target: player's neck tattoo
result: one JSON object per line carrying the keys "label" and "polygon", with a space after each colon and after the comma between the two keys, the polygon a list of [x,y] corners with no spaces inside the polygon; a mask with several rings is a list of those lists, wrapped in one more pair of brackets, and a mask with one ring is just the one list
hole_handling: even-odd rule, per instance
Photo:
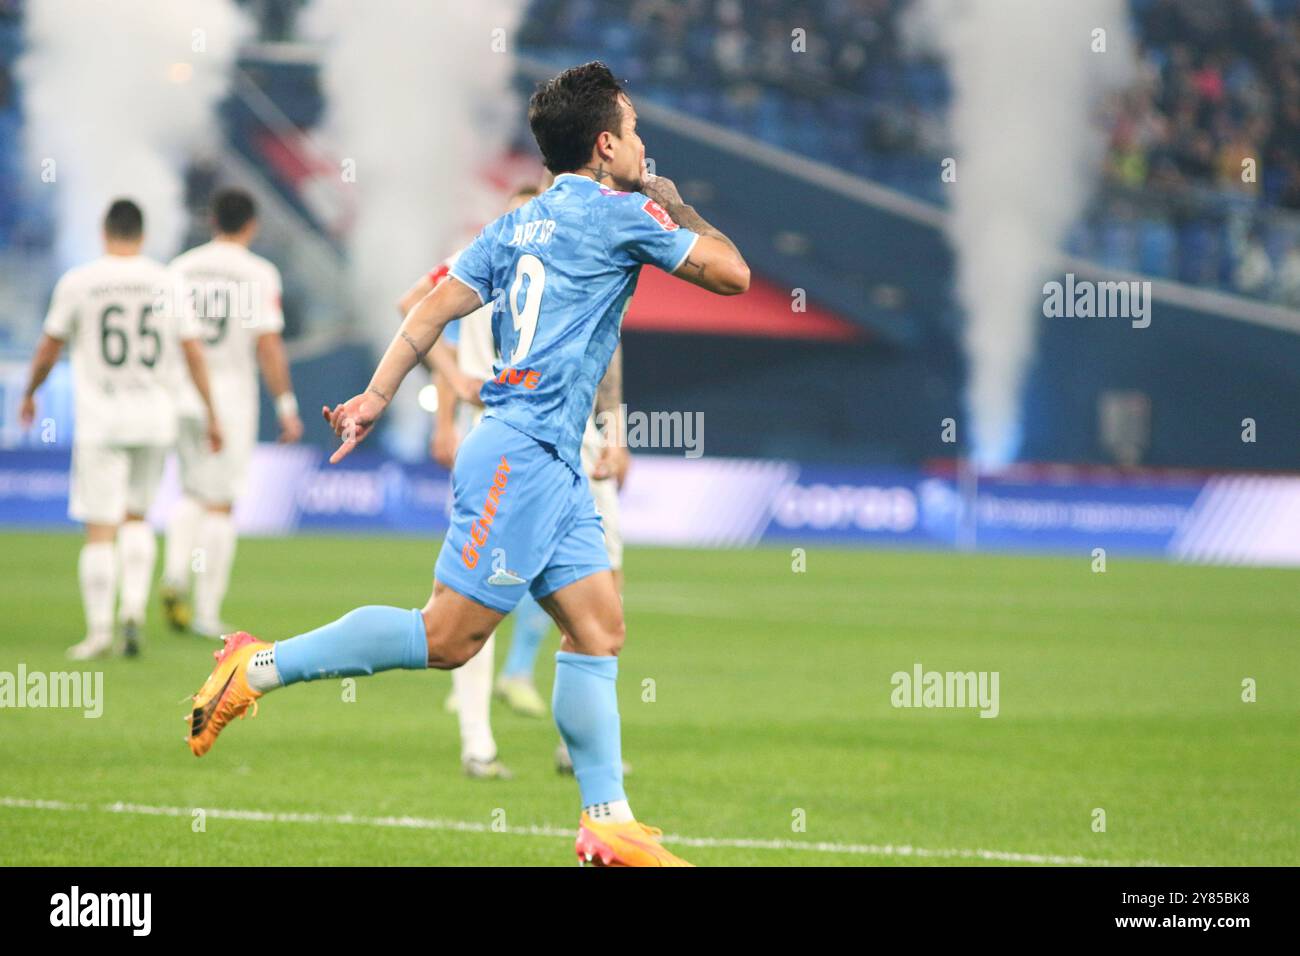
{"label": "player's neck tattoo", "polygon": [[595,180],[602,183],[607,179],[612,179],[612,175],[605,170],[603,163],[598,166],[586,166],[580,167],[581,170],[590,172]]}

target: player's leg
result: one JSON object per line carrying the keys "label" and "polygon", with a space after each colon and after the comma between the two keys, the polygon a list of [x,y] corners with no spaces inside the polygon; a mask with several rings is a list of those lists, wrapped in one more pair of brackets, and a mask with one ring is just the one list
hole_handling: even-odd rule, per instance
{"label": "player's leg", "polygon": [[[279,686],[325,677],[366,675],[389,669],[457,668],[472,658],[527,589],[526,579],[495,568],[495,561],[480,560],[470,543],[472,534],[485,545],[488,525],[498,551],[528,555],[536,552],[531,543],[545,525],[548,507],[562,508],[545,482],[535,483],[530,499],[528,482],[514,484],[506,497],[501,490],[514,476],[529,475],[535,469],[525,459],[542,457],[535,441],[502,424],[490,429],[486,423],[470,433],[460,450],[454,472],[451,526],[439,552],[432,595],[422,611],[376,606],[358,608],[336,621],[294,638],[270,645],[242,632],[229,636],[217,657],[218,665],[194,699],[189,746],[197,756],[206,752],[228,720],[243,713],[259,696]],[[490,523],[478,511],[491,499],[493,519]],[[511,538],[509,516],[518,518],[518,532]],[[543,556],[528,558],[540,569]]]}
{"label": "player's leg", "polygon": [[196,540],[196,550],[200,560],[195,577],[192,631],[202,636],[216,638],[229,629],[222,623],[221,610],[228,587],[236,548],[236,530],[232,513],[233,503],[228,501],[204,503]]}
{"label": "player's leg", "polygon": [[604,529],[585,477],[571,487],[569,515],[544,571],[532,582],[531,590],[562,631],[561,650],[557,653],[552,708],[556,723],[571,758],[583,807],[576,850],[581,861],[609,865],[652,866],[689,866],[657,843],[660,832],[636,822],[624,791],[620,720],[616,690],[618,656],[626,637],[622,601],[612,573]]}
{"label": "player's leg", "polygon": [[546,705],[535,687],[534,674],[536,657],[542,640],[551,628],[551,617],[529,594],[515,607],[513,628],[509,652],[501,674],[496,683],[496,694],[515,712],[525,716],[540,717],[545,715]]}
{"label": "player's leg", "polygon": [[201,420],[186,416],[179,419],[176,449],[182,494],[172,510],[166,530],[163,583],[160,590],[165,618],[174,631],[186,631],[192,622],[192,611],[189,599],[199,527],[204,511],[199,498],[200,463],[206,447],[206,428]]}
{"label": "player's leg", "polygon": [[[615,588],[621,599],[623,588],[623,546],[621,530],[621,514],[619,504],[617,483],[611,479],[589,481],[593,504],[600,519],[606,553],[614,578]],[[555,762],[557,771],[563,774],[572,774],[574,770],[572,758],[565,743],[561,740],[556,749]],[[625,777],[631,773],[631,767],[625,759],[622,764]]]}
{"label": "player's leg", "polygon": [[221,611],[228,588],[236,550],[237,534],[232,512],[234,503],[241,492],[255,440],[255,422],[246,415],[232,414],[228,434],[220,452],[214,453],[205,448],[200,467],[198,484],[205,509],[198,528],[197,545],[203,560],[195,577],[193,630],[203,636],[218,637],[229,629],[223,622]]}
{"label": "player's leg", "polygon": [[192,620],[189,596],[199,522],[204,512],[200,502],[188,493],[182,492],[169,517],[165,535],[163,584],[160,590],[166,620],[173,630],[180,631],[187,630]]}
{"label": "player's leg", "polygon": [[121,449],[76,443],[73,448],[68,513],[72,519],[85,524],[86,539],[78,557],[78,578],[85,616],[86,628],[83,640],[67,650],[73,659],[89,659],[109,653],[113,639],[113,614],[117,591],[117,558],[114,544],[118,526],[124,515],[126,504],[127,461]]}
{"label": "player's leg", "polygon": [[128,657],[139,654],[151,578],[156,557],[156,540],[143,512],[130,512],[117,532],[117,554],[120,582],[118,617],[122,635],[123,651]]}
{"label": "player's leg", "polygon": [[499,760],[497,747],[491,727],[490,714],[495,636],[490,634],[481,649],[470,660],[452,671],[452,676],[461,740],[461,758],[464,771],[473,778],[508,779],[513,775]]}
{"label": "player's leg", "polygon": [[116,593],[117,561],[114,543],[117,527],[111,524],[89,523],[85,525],[86,539],[79,554],[78,565],[78,576],[86,625],[85,636],[82,641],[68,649],[68,657],[81,660],[102,656],[111,650],[113,641],[113,615]]}
{"label": "player's leg", "polygon": [[267,682],[267,667],[255,667],[253,679],[261,690],[324,677],[365,676],[391,669],[456,669],[471,659],[482,647],[504,615],[461,595],[436,580],[433,592],[423,609],[407,609],[379,606],[357,608],[336,621],[299,636],[275,643],[265,660],[277,673],[276,683]]}
{"label": "player's leg", "polygon": [[599,570],[542,598],[541,603],[560,628],[562,634],[552,701],[555,721],[571,755],[582,796],[584,810],[609,804],[619,819],[632,820],[623,789],[621,747],[615,682],[617,677],[617,655],[622,646],[624,630],[621,606],[609,570]]}
{"label": "player's leg", "polygon": [[[474,426],[458,453],[452,484],[454,494],[448,531],[437,561],[436,578],[458,593],[505,614],[527,595],[527,577],[541,569],[550,540],[553,523],[564,513],[550,494],[550,478],[562,476],[565,467],[533,440],[507,427],[491,421]],[[510,776],[498,761],[490,724],[493,649],[491,638],[486,649],[453,673],[453,692],[462,738],[462,764],[471,776]]]}
{"label": "player's leg", "polygon": [[139,651],[156,556],[156,537],[146,518],[160,481],[165,459],[165,449],[152,447],[138,447],[128,449],[127,514],[117,534],[117,552],[120,580],[119,616],[125,653],[133,657]]}
{"label": "player's leg", "polygon": [[243,713],[258,698],[276,688],[318,679],[369,675],[392,669],[456,668],[477,654],[504,615],[435,582],[433,593],[423,609],[407,609],[384,606],[363,606],[324,626],[289,639],[272,643],[261,641],[242,631],[224,638],[224,648],[215,654],[218,664],[195,698],[191,719],[190,748],[197,756],[207,752],[226,723]]}
{"label": "player's leg", "polygon": [[583,806],[577,848],[580,861],[608,865],[649,866],[685,866],[690,865],[658,844],[660,832],[635,821],[624,790],[620,724],[616,688],[618,657],[625,637],[622,605],[611,573],[607,568],[589,574],[544,596],[541,601],[564,633],[557,661],[553,706],[556,723],[571,755]]}
{"label": "player's leg", "polygon": [[[448,532],[439,555],[435,576],[454,590],[505,614],[528,596],[528,581],[543,568],[555,538],[554,531],[567,510],[563,495],[554,494],[557,486],[562,492],[571,481],[571,472],[550,450],[508,426],[489,420],[474,427],[459,450],[452,480],[453,499]],[[489,773],[478,774],[477,752],[496,755],[489,722],[492,687],[492,647],[453,673],[453,694],[460,721],[465,769],[472,775],[502,776],[500,765],[494,758]]]}

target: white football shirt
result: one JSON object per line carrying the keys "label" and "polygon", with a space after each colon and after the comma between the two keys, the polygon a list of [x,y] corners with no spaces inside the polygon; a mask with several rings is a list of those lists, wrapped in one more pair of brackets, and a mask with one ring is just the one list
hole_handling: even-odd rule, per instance
{"label": "white football shirt", "polygon": [[57,283],[43,328],[46,333],[67,343],[73,375],[76,442],[118,446],[167,446],[174,441],[176,426],[172,392],[181,340],[198,337],[194,321],[173,294],[173,277],[163,265],[145,256],[106,255],[66,273]]}
{"label": "white football shirt", "polygon": [[[218,418],[234,418],[257,408],[257,376],[256,341],[261,334],[282,332],[284,323],[281,305],[281,276],[276,266],[239,243],[216,239],[176,256],[169,267],[180,275],[185,291],[197,319]],[[198,393],[187,377],[179,383],[181,413],[195,417],[203,413]],[[229,416],[223,414],[223,407],[230,410]]]}
{"label": "white football shirt", "polygon": [[[492,326],[493,303],[489,302],[458,320],[456,346],[458,368],[468,376],[486,381],[494,376],[494,366],[496,355]],[[466,402],[460,402],[457,406],[455,421],[463,436],[481,420],[485,408]],[[448,278],[449,271],[459,257],[459,251],[428,275],[435,288]]]}

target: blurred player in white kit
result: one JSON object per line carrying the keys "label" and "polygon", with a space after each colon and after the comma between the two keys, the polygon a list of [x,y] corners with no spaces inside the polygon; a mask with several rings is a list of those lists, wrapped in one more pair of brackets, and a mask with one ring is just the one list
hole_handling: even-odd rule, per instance
{"label": "blurred player in white kit", "polygon": [[156,553],[154,533],[145,519],[160,480],[166,455],[177,434],[173,397],[178,353],[188,367],[198,409],[198,441],[220,449],[222,436],[213,407],[195,319],[175,290],[175,277],[161,264],[143,255],[143,213],[134,202],[121,198],[111,204],[104,221],[104,256],[67,272],[56,285],[19,414],[25,427],[31,426],[36,414],[34,395],[54,365],[65,343],[69,347],[73,376],[75,423],[68,515],[86,526],[86,542],[79,555],[78,572],[86,620],[86,637],[67,652],[76,660],[100,656],[112,650],[114,605],[116,599],[124,653],[138,654]]}
{"label": "blurred player in white kit", "polygon": [[[229,629],[222,622],[221,607],[228,587],[237,541],[232,509],[244,491],[248,468],[257,439],[259,411],[258,366],[275,401],[282,442],[296,442],[303,434],[282,340],[281,278],[277,267],[248,248],[259,231],[253,197],[241,190],[229,189],[217,193],[212,203],[214,239],[180,255],[171,264],[193,302],[211,382],[212,397],[224,423],[224,445],[215,452],[203,442],[200,398],[186,382],[179,383],[177,449],[183,495],[171,515],[167,530],[162,596],[165,615],[173,628],[216,638]],[[194,580],[192,609],[189,598],[192,572]]]}

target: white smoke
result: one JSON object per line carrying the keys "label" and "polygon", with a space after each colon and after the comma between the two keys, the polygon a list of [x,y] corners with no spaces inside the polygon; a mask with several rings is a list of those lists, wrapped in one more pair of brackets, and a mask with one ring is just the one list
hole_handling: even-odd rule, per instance
{"label": "white smoke", "polygon": [[[1034,345],[1043,278],[1054,268],[1063,238],[1096,186],[1106,138],[1096,116],[1105,94],[1131,81],[1135,67],[1126,3],[1113,0],[917,0],[907,25],[914,38],[933,43],[946,59],[953,95],[949,119],[958,175],[951,188],[950,240],[957,256],[956,294],[965,314],[964,344],[968,367],[967,408],[970,415],[975,463],[991,470],[1013,461],[1021,442],[1021,396]],[[1093,52],[1097,29],[1104,30],[1105,52]]]}
{"label": "white smoke", "polygon": [[[372,346],[381,351],[392,338],[398,321],[393,304],[415,279],[455,251],[471,226],[483,172],[505,146],[517,105],[510,93],[516,26],[522,14],[523,0],[479,0],[463,3],[414,3],[407,0],[316,0],[302,18],[304,32],[322,42],[322,85],[328,106],[322,131],[342,160],[346,183],[355,175],[356,217],[348,237],[349,264],[356,303]],[[403,399],[395,403],[397,451],[411,454],[419,412],[406,388]]]}
{"label": "white smoke", "polygon": [[146,252],[162,259],[175,254],[185,228],[183,168],[197,151],[212,148],[220,138],[214,108],[228,88],[231,64],[249,27],[232,0],[191,0],[185,3],[119,0],[109,3],[87,3],[82,0],[32,0],[25,13],[26,49],[17,67],[25,90],[25,147],[29,163],[52,193],[57,229],[57,254],[61,267],[81,262],[99,254],[102,217],[111,199],[124,195],[139,203],[146,217]]}

